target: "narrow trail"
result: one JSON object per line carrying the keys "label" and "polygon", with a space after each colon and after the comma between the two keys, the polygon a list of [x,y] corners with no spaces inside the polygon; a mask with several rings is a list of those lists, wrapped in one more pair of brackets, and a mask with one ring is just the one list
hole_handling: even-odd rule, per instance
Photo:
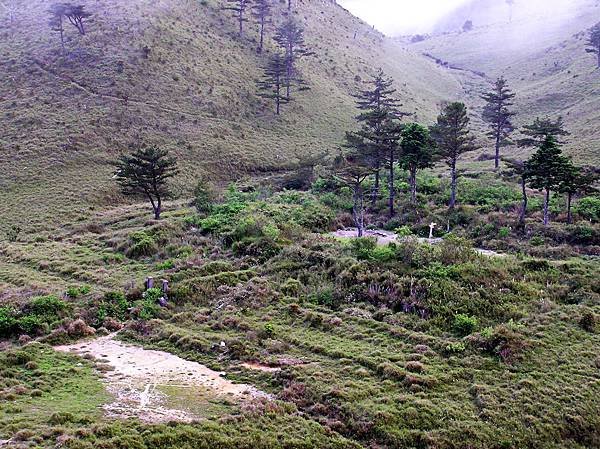
{"label": "narrow trail", "polygon": [[147,349],[115,340],[116,333],[111,335],[88,341],[54,347],[58,351],[72,353],[82,356],[92,356],[110,368],[104,371],[103,377],[107,390],[113,397],[113,402],[105,405],[104,410],[109,417],[118,418],[137,418],[145,422],[192,421],[201,417],[202,411],[208,409],[211,401],[227,399],[233,403],[241,403],[258,399],[270,399],[269,395],[250,385],[234,383],[224,378],[225,373],[214,371],[203,365],[183,359],[170,353]]}

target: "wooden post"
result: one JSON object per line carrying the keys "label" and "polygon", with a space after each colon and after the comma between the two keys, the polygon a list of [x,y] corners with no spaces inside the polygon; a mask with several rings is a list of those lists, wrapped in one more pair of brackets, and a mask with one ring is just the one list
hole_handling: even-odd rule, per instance
{"label": "wooden post", "polygon": [[163,292],[165,296],[165,298],[168,293],[169,289],[169,283],[168,281],[163,279],[162,282],[162,292]]}
{"label": "wooden post", "polygon": [[150,289],[154,287],[154,281],[153,277],[148,277],[146,280],[146,289]]}

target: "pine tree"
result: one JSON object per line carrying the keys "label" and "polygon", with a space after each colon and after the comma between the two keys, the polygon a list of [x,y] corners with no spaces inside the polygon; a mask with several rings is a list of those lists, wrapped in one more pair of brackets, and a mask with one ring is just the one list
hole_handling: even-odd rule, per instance
{"label": "pine tree", "polygon": [[375,180],[371,199],[373,207],[379,196],[381,169],[390,150],[388,142],[398,138],[396,129],[384,124],[408,115],[400,111],[401,103],[394,97],[397,90],[393,88],[393,80],[385,75],[382,69],[367,83],[370,87],[359,92],[355,97],[357,101],[357,107],[362,111],[357,117],[358,122],[362,124],[361,136],[370,142],[373,157]]}
{"label": "pine tree", "polygon": [[512,22],[513,13],[513,9],[515,2],[515,0],[506,0],[506,3],[509,7],[509,22]]}
{"label": "pine tree", "polygon": [[389,192],[388,199],[388,205],[389,217],[392,218],[395,213],[395,174],[394,169],[399,156],[398,151],[401,138],[401,133],[404,126],[391,117],[382,124],[382,146],[384,150],[384,160],[387,165],[388,171],[388,188]]}
{"label": "pine tree", "polygon": [[564,143],[557,140],[561,137],[569,136],[571,134],[564,129],[564,123],[562,117],[559,116],[554,122],[549,118],[536,118],[532,124],[524,126],[520,133],[527,137],[518,140],[517,143],[519,147],[538,147],[547,140],[548,137],[554,137],[557,143]]}
{"label": "pine tree", "polygon": [[259,96],[270,99],[275,100],[275,106],[276,114],[280,116],[281,106],[289,101],[284,92],[287,73],[287,66],[285,57],[278,53],[276,53],[270,57],[268,64],[264,71],[264,78],[258,82]]}
{"label": "pine tree", "polygon": [[567,223],[572,224],[572,201],[574,196],[580,194],[586,194],[595,191],[593,186],[598,179],[598,176],[593,169],[576,166],[569,160],[564,165],[558,189],[559,193],[566,194],[567,198]]}
{"label": "pine tree", "polygon": [[457,162],[460,156],[466,152],[475,150],[474,138],[470,133],[469,126],[470,120],[467,113],[467,107],[462,102],[454,102],[447,105],[437,119],[437,124],[432,127],[431,132],[436,143],[439,153],[451,170],[451,195],[449,205],[450,210],[454,209],[456,204],[457,182]]}
{"label": "pine tree", "polygon": [[64,5],[65,9],[64,13],[67,18],[72,25],[76,27],[78,31],[81,35],[85,35],[84,21],[89,18],[92,14],[86,11],[84,5],[73,5],[68,3]]}
{"label": "pine tree", "polygon": [[163,198],[168,195],[167,180],[177,174],[176,160],[168,155],[168,151],[153,147],[141,147],[131,154],[121,156],[116,163],[115,179],[121,187],[123,194],[134,196],[145,196],[152,205],[155,219],[160,219]]}
{"label": "pine tree", "polygon": [[272,0],[254,0],[254,3],[252,7],[252,13],[258,24],[259,28],[259,43],[258,52],[262,54],[264,43],[265,26],[269,23],[271,15],[272,5]]}
{"label": "pine tree", "polygon": [[544,205],[543,222],[546,227],[549,222],[549,205],[552,191],[560,186],[562,180],[565,172],[571,163],[566,157],[562,155],[562,151],[554,136],[548,136],[532,156],[525,164],[525,177],[529,186],[535,189],[541,190],[545,192]]}
{"label": "pine tree", "polygon": [[586,45],[586,52],[591,53],[595,53],[597,56],[597,65],[600,69],[600,22],[591,28],[589,39]]}
{"label": "pine tree", "polygon": [[65,33],[63,17],[65,17],[66,7],[64,4],[53,4],[48,11],[50,14],[49,25],[52,31],[58,32],[60,37],[62,54],[65,55],[66,51],[64,39],[64,31]]}
{"label": "pine tree", "polygon": [[430,135],[428,128],[416,123],[410,123],[404,126],[401,135],[402,140],[401,145],[400,166],[409,172],[410,199],[413,205],[417,205],[417,187],[416,176],[418,170],[433,166],[434,158],[434,150],[435,144]]}
{"label": "pine tree", "polygon": [[353,208],[352,213],[354,222],[357,228],[358,237],[364,236],[365,222],[364,192],[363,185],[367,178],[373,174],[373,168],[372,157],[368,144],[360,136],[355,133],[347,133],[344,148],[334,162],[334,177],[336,181],[343,185],[352,189],[353,193]]}
{"label": "pine tree", "polygon": [[297,67],[298,60],[303,57],[314,54],[308,50],[305,44],[304,37],[304,29],[299,25],[297,21],[292,18],[288,18],[277,30],[275,34],[274,39],[279,46],[284,50],[286,67],[286,97],[288,101],[291,99],[291,85],[295,82],[304,88],[306,88],[305,84],[302,80]]}
{"label": "pine tree", "polygon": [[483,113],[483,120],[488,123],[490,130],[487,135],[494,140],[495,146],[495,168],[498,169],[500,160],[500,148],[511,143],[509,139],[510,134],[515,130],[510,119],[517,114],[508,109],[514,104],[510,101],[517,95],[510,91],[507,85],[507,81],[501,76],[495,83],[492,91],[481,96],[486,102]]}
{"label": "pine tree", "polygon": [[508,174],[511,176],[516,176],[519,178],[519,182],[521,186],[522,202],[519,213],[519,228],[524,231],[525,225],[525,221],[527,212],[528,204],[527,185],[527,181],[525,173],[525,162],[520,160],[504,158],[501,160],[503,160],[509,169]]}
{"label": "pine tree", "polygon": [[223,10],[232,11],[238,22],[239,28],[239,34],[241,38],[243,35],[243,24],[248,21],[246,14],[248,9],[251,5],[251,0],[225,0],[226,4],[230,4],[232,6],[226,6],[222,8]]}

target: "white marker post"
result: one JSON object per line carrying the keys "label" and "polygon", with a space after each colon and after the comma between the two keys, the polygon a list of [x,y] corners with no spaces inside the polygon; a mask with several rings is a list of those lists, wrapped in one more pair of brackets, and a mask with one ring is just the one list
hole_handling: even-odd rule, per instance
{"label": "white marker post", "polygon": [[432,240],[433,238],[433,232],[434,228],[438,225],[434,222],[433,222],[428,226],[430,227],[429,240]]}

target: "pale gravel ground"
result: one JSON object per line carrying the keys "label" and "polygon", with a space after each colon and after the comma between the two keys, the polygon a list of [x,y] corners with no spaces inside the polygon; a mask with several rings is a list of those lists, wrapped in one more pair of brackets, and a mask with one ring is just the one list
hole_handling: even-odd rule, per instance
{"label": "pale gravel ground", "polygon": [[188,422],[197,418],[187,411],[170,408],[164,405],[166,398],[157,387],[164,386],[190,390],[189,394],[207,398],[228,398],[237,402],[241,402],[255,398],[268,398],[268,395],[249,385],[233,383],[222,376],[226,373],[218,372],[198,363],[185,360],[170,353],[147,349],[115,340],[113,335],[54,348],[59,351],[84,355],[89,354],[114,368],[103,375],[107,390],[114,398],[113,402],[104,406],[107,416],[118,418],[126,418],[135,417],[148,422],[184,421]]}
{"label": "pale gravel ground", "polygon": [[[401,243],[405,237],[401,237],[392,232],[383,230],[365,230],[364,235],[366,237],[376,237],[378,245],[386,245],[390,243]],[[357,238],[357,230],[353,227],[348,229],[344,229],[331,233],[332,236],[345,239],[352,238]],[[506,257],[506,254],[504,254],[489,250],[475,248],[474,250],[479,254],[491,257]],[[443,239],[437,238],[432,239],[417,237],[417,242],[424,243],[435,244],[440,243]]]}

